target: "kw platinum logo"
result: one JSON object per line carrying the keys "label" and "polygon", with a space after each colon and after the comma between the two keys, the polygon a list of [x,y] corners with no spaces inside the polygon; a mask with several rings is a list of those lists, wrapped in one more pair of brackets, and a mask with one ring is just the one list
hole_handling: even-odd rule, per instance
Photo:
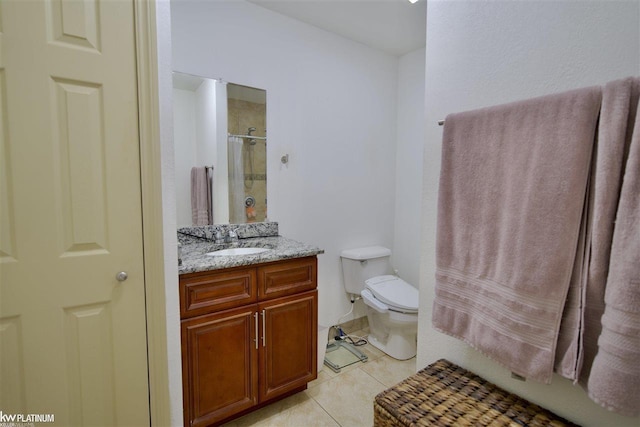
{"label": "kw platinum logo", "polygon": [[54,414],[37,414],[5,413],[4,411],[0,411],[0,427],[19,426],[23,424],[46,423],[51,423],[55,421],[55,417]]}

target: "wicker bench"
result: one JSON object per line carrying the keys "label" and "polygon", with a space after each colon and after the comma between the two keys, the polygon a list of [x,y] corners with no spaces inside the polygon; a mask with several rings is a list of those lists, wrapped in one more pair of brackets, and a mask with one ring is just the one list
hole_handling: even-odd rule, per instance
{"label": "wicker bench", "polygon": [[490,426],[494,427],[511,426],[576,426],[557,415],[504,390],[476,375],[442,358],[393,387],[377,395],[374,402],[374,427],[409,426]]}

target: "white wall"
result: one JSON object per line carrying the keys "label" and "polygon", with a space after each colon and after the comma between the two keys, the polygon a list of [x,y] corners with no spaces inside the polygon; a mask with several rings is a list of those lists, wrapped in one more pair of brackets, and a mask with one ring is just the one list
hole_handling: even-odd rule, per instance
{"label": "white wall", "polygon": [[229,219],[229,203],[227,151],[227,130],[226,85],[210,79],[202,79],[201,84],[194,90],[173,88],[173,122],[175,162],[176,211],[177,225],[181,227],[192,225],[191,193],[190,173],[193,166],[214,166],[214,187],[213,191],[214,223],[226,223]]}
{"label": "white wall", "polygon": [[[216,158],[214,173],[214,223],[225,223],[229,222],[230,211],[229,206],[229,196],[228,163],[227,158],[228,146],[227,142],[228,126],[228,108],[216,108],[216,114],[215,118],[216,128],[215,132],[217,141],[226,141],[223,143],[217,143]],[[217,106],[227,106],[227,84],[216,79],[215,89],[216,101]]]}
{"label": "white wall", "polygon": [[422,189],[423,163],[422,155],[424,150],[425,132],[424,114],[425,104],[424,92],[425,88],[425,49],[420,49],[400,57],[398,79],[398,98],[396,162],[395,209],[393,256],[393,264],[402,278],[417,287],[419,282],[421,201]]}
{"label": "white wall", "polygon": [[174,118],[173,135],[173,139],[176,143],[174,147],[180,146],[180,148],[175,148],[175,188],[185,190],[181,191],[176,191],[175,197],[176,209],[176,219],[178,226],[188,226],[192,224],[191,200],[190,185],[190,169],[197,164],[195,125],[195,92],[193,91],[173,88],[173,112]]}
{"label": "white wall", "polygon": [[[160,145],[162,192],[163,249],[166,259],[164,267],[166,314],[168,380],[170,407],[170,425],[174,426],[183,425],[180,320],[178,293],[177,237],[176,233],[175,188],[173,132],[172,79],[171,66],[172,62],[171,49],[171,9],[168,1],[159,1],[155,4],[156,50],[158,65],[158,91],[159,137],[158,144]],[[146,286],[160,286],[160,283],[146,283]]]}
{"label": "white wall", "polygon": [[[216,135],[217,100],[216,91],[216,84],[214,80],[205,79],[197,89],[195,95],[195,102],[196,150],[197,160],[196,165],[203,166],[218,165],[217,152],[217,147],[218,143]],[[224,141],[226,144],[226,137]]]}
{"label": "white wall", "polygon": [[[214,166],[213,192],[213,222],[228,222],[229,214],[229,201],[227,151],[227,111],[226,84],[220,84],[217,80],[203,79],[202,84],[197,88],[195,98],[196,153],[196,158],[192,166]],[[182,145],[180,141],[176,146],[176,152],[181,151]],[[191,193],[190,185],[184,188],[184,192]],[[224,117],[224,122],[217,121],[220,117]],[[188,210],[191,214],[190,204]],[[185,225],[191,225],[191,222]]]}
{"label": "white wall", "polygon": [[638,426],[638,418],[627,418],[606,411],[588,399],[582,390],[556,375],[551,386],[513,380],[508,372],[461,342],[434,331],[431,327],[431,311],[434,294],[436,206],[440,159],[441,128],[437,124],[446,114],[591,85],[599,85],[611,80],[640,73],[640,7],[638,2],[580,2],[568,1],[546,2],[512,2],[430,1],[427,10],[426,83],[426,142],[424,156],[421,277],[420,282],[420,313],[418,367],[422,367],[440,358],[446,358],[479,374],[503,387],[544,406],[584,426]]}
{"label": "white wall", "polygon": [[[193,2],[182,0],[171,3],[174,70],[208,77],[221,78],[230,82],[267,89],[268,218],[279,222],[281,235],[321,247],[326,252],[319,256],[319,323],[327,325],[335,323],[350,307],[342,282],[339,254],[342,249],[377,244],[392,247],[395,192],[395,166],[397,58],[243,1],[225,2]],[[280,156],[289,153],[289,165],[280,164]],[[359,301],[356,313],[360,317],[364,312]]]}

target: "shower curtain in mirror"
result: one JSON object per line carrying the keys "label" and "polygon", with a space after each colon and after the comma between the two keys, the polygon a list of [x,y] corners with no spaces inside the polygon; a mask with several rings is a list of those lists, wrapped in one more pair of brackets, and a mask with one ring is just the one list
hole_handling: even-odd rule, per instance
{"label": "shower curtain in mirror", "polygon": [[244,172],[242,152],[243,139],[238,137],[228,137],[228,156],[229,178],[229,191],[230,223],[243,223],[247,221],[244,215],[245,210],[244,201],[245,196],[244,191]]}

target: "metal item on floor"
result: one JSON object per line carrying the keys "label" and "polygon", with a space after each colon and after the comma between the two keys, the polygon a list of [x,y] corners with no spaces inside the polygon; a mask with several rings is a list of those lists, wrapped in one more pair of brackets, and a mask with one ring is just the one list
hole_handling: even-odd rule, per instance
{"label": "metal item on floor", "polygon": [[350,343],[343,341],[336,341],[327,345],[326,352],[324,360],[324,364],[331,368],[334,372],[338,373],[345,367],[360,362],[367,362],[368,356],[357,349]]}

